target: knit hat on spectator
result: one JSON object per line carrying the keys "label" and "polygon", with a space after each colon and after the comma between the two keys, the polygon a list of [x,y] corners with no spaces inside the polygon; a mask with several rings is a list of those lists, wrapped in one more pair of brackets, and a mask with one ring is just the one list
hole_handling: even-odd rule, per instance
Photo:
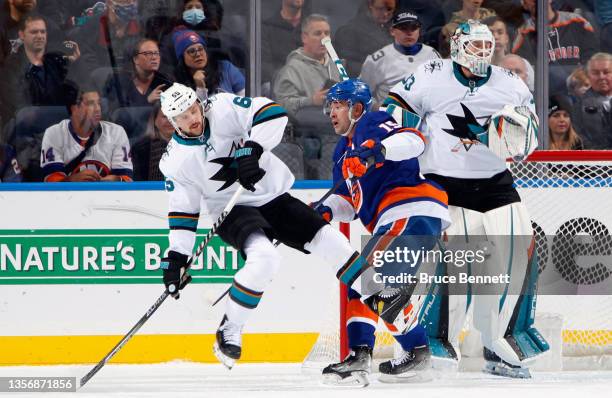
{"label": "knit hat on spectator", "polygon": [[181,58],[188,47],[192,45],[197,43],[201,44],[206,48],[206,42],[200,35],[193,31],[184,29],[185,30],[179,30],[173,33],[173,41],[176,55],[177,59]]}
{"label": "knit hat on spectator", "polygon": [[554,95],[550,97],[549,101],[548,116],[550,117],[554,112],[561,111],[565,111],[571,114],[571,110],[572,108],[569,99],[562,95]]}
{"label": "knit hat on spectator", "polygon": [[396,13],[393,17],[391,21],[391,27],[398,28],[402,25],[411,25],[416,27],[420,27],[421,25],[417,15],[409,11],[401,11],[403,12]]}

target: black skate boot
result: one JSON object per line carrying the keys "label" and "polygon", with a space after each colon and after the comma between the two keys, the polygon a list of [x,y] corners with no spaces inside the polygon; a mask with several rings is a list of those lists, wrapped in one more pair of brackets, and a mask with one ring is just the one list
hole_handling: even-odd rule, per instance
{"label": "black skate boot", "polygon": [[532,377],[528,368],[510,364],[502,359],[494,352],[485,347],[484,352],[485,366],[482,372],[505,377],[527,379]]}
{"label": "black skate boot", "polygon": [[428,346],[420,346],[408,351],[404,351],[400,357],[384,362],[379,365],[379,371],[382,375],[378,378],[381,382],[394,383],[407,383],[428,381],[432,379],[431,353]]}
{"label": "black skate boot", "polygon": [[227,316],[224,317],[216,333],[216,341],[213,347],[213,351],[218,360],[229,369],[233,367],[235,363],[241,356],[241,336],[242,326],[234,324],[228,321]]}
{"label": "black skate boot", "polygon": [[369,384],[368,375],[371,371],[372,349],[367,346],[359,346],[353,348],[349,354],[342,362],[331,364],[324,368],[322,372],[324,384],[333,385],[340,385],[365,387]]}
{"label": "black skate boot", "polygon": [[364,303],[381,318],[386,322],[392,324],[397,328],[399,332],[403,332],[408,326],[406,317],[404,311],[410,304],[410,299],[411,295],[405,287],[394,288],[396,287],[385,287],[383,290],[365,299]]}

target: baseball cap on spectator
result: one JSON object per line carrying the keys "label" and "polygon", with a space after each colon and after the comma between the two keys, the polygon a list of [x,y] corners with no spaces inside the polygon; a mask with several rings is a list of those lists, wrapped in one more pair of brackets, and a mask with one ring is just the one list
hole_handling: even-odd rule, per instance
{"label": "baseball cap on spectator", "polygon": [[180,59],[183,55],[187,48],[192,45],[197,43],[201,44],[206,48],[206,42],[200,35],[193,31],[184,29],[186,30],[179,30],[173,33],[173,42],[174,44],[176,57]]}
{"label": "baseball cap on spectator", "polygon": [[396,13],[393,17],[391,21],[391,27],[398,29],[409,28],[416,29],[421,27],[421,24],[419,20],[417,15],[409,11],[401,11],[403,12]]}
{"label": "baseball cap on spectator", "polygon": [[565,111],[571,114],[571,109],[572,109],[571,105],[569,101],[565,96],[561,95],[554,95],[550,97],[549,102],[548,116],[550,116],[554,113],[558,111]]}

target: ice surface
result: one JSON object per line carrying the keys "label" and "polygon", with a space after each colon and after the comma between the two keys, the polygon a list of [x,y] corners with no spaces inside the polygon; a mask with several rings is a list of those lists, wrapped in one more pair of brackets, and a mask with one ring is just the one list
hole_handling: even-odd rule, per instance
{"label": "ice surface", "polygon": [[[10,394],[19,397],[81,397],[85,398],[110,397],[148,397],[152,398],[203,397],[238,397],[242,398],[259,397],[314,397],[318,398],[367,397],[398,397],[431,398],[435,397],[448,398],[464,397],[483,398],[569,397],[573,398],[608,397],[612,394],[612,372],[601,371],[577,372],[535,372],[532,380],[518,380],[506,379],[475,372],[458,373],[455,378],[445,374],[432,382],[419,384],[382,384],[372,376],[372,384],[365,389],[347,388],[337,388],[321,385],[316,375],[303,375],[299,364],[238,364],[231,372],[216,364],[167,363],[150,365],[107,365],[81,389],[72,394],[49,393],[43,394],[26,393]],[[75,376],[77,380],[89,371],[92,366],[73,365],[66,366],[0,367],[0,376]]]}

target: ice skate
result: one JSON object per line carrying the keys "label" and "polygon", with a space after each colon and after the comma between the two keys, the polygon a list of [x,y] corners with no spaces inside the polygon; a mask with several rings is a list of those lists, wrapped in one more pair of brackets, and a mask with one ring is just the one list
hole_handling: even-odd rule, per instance
{"label": "ice skate", "polygon": [[333,385],[355,386],[366,387],[369,383],[368,375],[371,371],[372,349],[366,346],[360,346],[354,348],[342,362],[331,364],[324,368],[322,372],[324,384]]}
{"label": "ice skate", "polygon": [[241,336],[242,326],[230,323],[225,315],[216,333],[216,341],[213,347],[213,351],[218,360],[229,369],[233,369],[232,368],[241,355]]}
{"label": "ice skate", "polygon": [[379,371],[382,375],[378,378],[381,382],[392,383],[406,383],[430,381],[433,377],[432,376],[431,353],[428,346],[420,346],[408,351],[403,351],[400,357],[384,362],[379,365]]}
{"label": "ice skate", "polygon": [[485,366],[482,372],[505,377],[527,379],[532,377],[528,368],[509,364],[493,352],[485,347],[484,352]]}

